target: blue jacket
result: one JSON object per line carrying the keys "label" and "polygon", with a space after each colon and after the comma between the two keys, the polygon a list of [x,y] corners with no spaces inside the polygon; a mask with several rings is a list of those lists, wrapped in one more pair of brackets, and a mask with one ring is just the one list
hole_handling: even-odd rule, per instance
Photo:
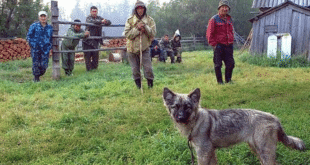
{"label": "blue jacket", "polygon": [[38,51],[40,50],[44,52],[44,54],[49,54],[49,52],[52,48],[52,40],[53,28],[52,26],[48,24],[44,27],[42,26],[40,22],[34,22],[30,27],[27,36],[27,40],[30,46],[33,50],[34,51]]}

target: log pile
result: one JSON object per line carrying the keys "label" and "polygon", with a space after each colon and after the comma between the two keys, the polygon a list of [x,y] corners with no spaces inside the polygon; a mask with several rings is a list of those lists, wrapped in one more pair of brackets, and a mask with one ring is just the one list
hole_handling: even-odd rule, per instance
{"label": "log pile", "polygon": [[123,39],[113,39],[109,40],[108,45],[107,43],[107,47],[125,47],[126,45],[126,39],[125,38]]}
{"label": "log pile", "polygon": [[31,56],[30,52],[30,48],[26,40],[21,38],[18,38],[16,39],[0,40],[0,62],[5,62],[15,60],[25,59]]}
{"label": "log pile", "polygon": [[83,62],[84,60],[84,53],[76,53],[75,56],[75,62]]}

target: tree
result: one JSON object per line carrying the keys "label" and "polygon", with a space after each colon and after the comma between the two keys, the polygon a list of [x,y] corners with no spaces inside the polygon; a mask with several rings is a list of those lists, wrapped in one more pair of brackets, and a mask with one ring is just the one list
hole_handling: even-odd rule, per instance
{"label": "tree", "polygon": [[26,35],[30,25],[36,20],[38,20],[38,12],[41,10],[49,11],[49,7],[41,5],[40,0],[34,0],[36,1],[28,0],[2,0],[1,6],[0,21],[0,37],[6,38],[9,37],[20,37],[24,38]]}
{"label": "tree", "polygon": [[[217,6],[218,8],[219,0],[208,0],[208,3],[204,0],[172,0],[168,3],[164,3],[162,7],[154,0],[149,0],[148,8],[148,12],[154,19],[156,23],[157,27],[157,36],[159,37],[165,34],[173,35],[176,29],[180,29],[181,34],[184,36],[205,36],[206,30],[207,25],[210,18],[214,15],[218,13]],[[234,21],[234,25],[236,30],[240,35],[247,36],[252,26],[248,20],[253,16],[250,13],[252,0],[230,0],[230,5],[232,9],[230,14],[232,15]]]}

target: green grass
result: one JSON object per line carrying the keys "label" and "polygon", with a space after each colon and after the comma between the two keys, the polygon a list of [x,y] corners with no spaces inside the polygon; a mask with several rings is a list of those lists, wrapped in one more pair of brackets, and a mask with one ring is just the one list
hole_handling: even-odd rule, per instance
{"label": "green grass", "polygon": [[[248,54],[238,55],[238,51],[235,52],[236,67],[233,74],[233,84],[217,85],[215,78],[211,51],[183,52],[183,64],[158,63],[153,59],[153,67],[155,78],[153,89],[147,89],[145,80],[143,79],[144,95],[136,88],[132,79],[130,66],[120,63],[101,63],[97,71],[86,72],[85,63],[75,64],[74,76],[66,77],[61,69],[61,79],[57,81],[51,79],[52,63],[39,83],[32,83],[31,59],[0,64],[0,164],[123,164],[176,165],[191,164],[190,152],[187,146],[187,138],[181,136],[174,126],[163,104],[162,97],[163,87],[167,86],[174,91],[181,93],[187,93],[196,88],[200,88],[202,93],[201,102],[202,107],[215,109],[238,108],[251,108],[269,112],[279,117],[287,134],[303,139],[308,149],[310,145],[310,67],[285,68],[253,65],[243,60]],[[220,149],[217,152],[219,164],[259,164],[258,160],[251,152],[245,143],[230,148]],[[283,165],[301,164],[305,165],[310,164],[310,149],[302,152],[288,148],[279,142],[277,149],[277,161]]]}

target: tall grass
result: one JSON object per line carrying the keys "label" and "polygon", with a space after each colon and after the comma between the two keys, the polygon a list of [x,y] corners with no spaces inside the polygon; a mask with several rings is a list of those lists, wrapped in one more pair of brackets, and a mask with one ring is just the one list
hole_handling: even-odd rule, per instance
{"label": "tall grass", "polygon": [[[287,134],[303,139],[308,149],[310,142],[310,87],[310,71],[309,67],[293,68],[258,66],[242,61],[243,55],[236,56],[236,67],[233,74],[233,84],[217,85],[214,74],[212,51],[196,51],[192,52],[183,52],[183,64],[158,63],[153,59],[153,67],[155,78],[153,89],[148,89],[143,79],[144,91],[143,95],[136,88],[132,79],[130,66],[120,63],[100,63],[98,70],[87,72],[83,63],[77,63],[73,72],[74,76],[66,77],[63,72],[60,80],[56,81],[51,78],[51,65],[39,83],[32,83],[31,59],[0,64],[0,164],[150,164],[154,165],[171,164],[189,164],[191,160],[186,137],[182,137],[174,127],[163,104],[162,97],[162,91],[165,86],[179,93],[187,93],[196,88],[200,87],[202,94],[201,103],[202,107],[215,109],[238,108],[250,108],[257,109],[271,113],[279,117]],[[218,164],[259,164],[258,160],[251,152],[245,143],[230,148],[217,150]],[[282,165],[301,164],[310,164],[310,150],[301,152],[286,147],[279,143],[277,150],[277,161]]]}

